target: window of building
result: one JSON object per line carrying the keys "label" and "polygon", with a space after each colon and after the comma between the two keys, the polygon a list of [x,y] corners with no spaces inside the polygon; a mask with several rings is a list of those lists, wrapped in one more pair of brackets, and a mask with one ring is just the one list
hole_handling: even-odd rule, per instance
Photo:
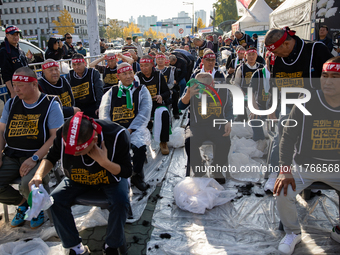
{"label": "window of building", "polygon": [[[2,9],[0,9],[0,15],[2,15]],[[2,24],[3,24],[3,23],[2,22]]]}
{"label": "window of building", "polygon": [[16,21],[19,26],[20,23],[20,19],[17,19]]}
{"label": "window of building", "polygon": [[9,10],[11,15],[12,13],[13,15],[13,8],[11,8]]}
{"label": "window of building", "polygon": [[19,8],[15,8],[15,13],[19,13]]}
{"label": "window of building", "polygon": [[25,8],[23,6],[21,9],[21,13],[25,13]]}
{"label": "window of building", "polygon": [[55,21],[55,17],[51,17],[51,20],[52,22]]}
{"label": "window of building", "polygon": [[40,18],[39,21],[41,23],[43,23],[43,18]]}
{"label": "window of building", "polygon": [[41,29],[41,34],[45,34],[45,33],[44,29]]}
{"label": "window of building", "polygon": [[35,25],[37,22],[36,18],[33,19]]}
{"label": "window of building", "polygon": [[35,12],[35,7],[32,7],[32,12]]}
{"label": "window of building", "polygon": [[56,10],[60,10],[60,5],[56,5]]}
{"label": "window of building", "polygon": [[27,7],[27,12],[29,13],[31,9],[29,8],[31,7]]}
{"label": "window of building", "polygon": [[4,14],[8,14],[8,10],[6,9],[4,9]]}
{"label": "window of building", "polygon": [[41,12],[42,12],[42,6],[38,6],[38,11]]}
{"label": "window of building", "polygon": [[23,33],[25,35],[27,35],[27,30],[24,30]]}
{"label": "window of building", "polygon": [[26,24],[26,19],[22,19],[22,24]]}
{"label": "window of building", "polygon": [[47,16],[45,19],[46,23],[49,23],[49,18]]}
{"label": "window of building", "polygon": [[6,24],[9,24],[9,20],[6,20]]}
{"label": "window of building", "polygon": [[35,29],[35,34],[38,34],[37,29]]}
{"label": "window of building", "polygon": [[48,7],[46,6],[44,6],[44,11],[47,11],[48,9]]}
{"label": "window of building", "polygon": [[11,21],[11,25],[15,25],[15,20],[13,18]]}
{"label": "window of building", "polygon": [[54,5],[51,5],[50,7],[50,11],[54,11]]}
{"label": "window of building", "polygon": [[33,30],[29,30],[30,35],[33,35]]}
{"label": "window of building", "polygon": [[70,11],[69,8],[69,6],[67,6],[67,10]]}
{"label": "window of building", "polygon": [[32,24],[32,19],[30,18],[28,18],[28,24]]}

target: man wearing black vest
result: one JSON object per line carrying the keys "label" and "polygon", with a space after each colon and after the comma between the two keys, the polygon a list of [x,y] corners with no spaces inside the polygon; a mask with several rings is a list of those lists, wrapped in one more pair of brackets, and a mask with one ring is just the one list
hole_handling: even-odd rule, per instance
{"label": "man wearing black vest", "polygon": [[[265,48],[275,54],[270,63],[271,81],[271,87],[277,87],[280,92],[282,87],[298,87],[307,89],[310,91],[320,89],[320,83],[318,79],[321,75],[322,71],[322,67],[325,62],[333,56],[322,42],[311,42],[305,41],[296,36],[294,31],[290,30],[288,26],[282,29],[273,29],[267,32],[265,39]],[[282,135],[282,126],[279,124],[279,133],[274,140],[271,156],[271,165],[274,167],[279,165],[279,142]],[[287,119],[292,106],[286,106],[286,115],[281,115],[278,123],[281,123],[286,117]],[[286,98],[298,98],[299,94],[297,93],[289,93]],[[269,117],[275,119],[276,119],[275,112]]]}
{"label": "man wearing black vest", "polygon": [[171,93],[171,100],[172,108],[174,116],[175,119],[179,119],[178,98],[179,100],[179,89],[180,91],[178,84],[175,85],[174,82],[176,79],[177,72],[176,71],[176,67],[172,66],[165,67],[165,61],[166,57],[164,53],[160,52],[156,55],[156,61],[157,65],[155,68],[156,70],[161,72],[163,75],[167,83],[169,89]]}
{"label": "man wearing black vest", "polygon": [[[117,71],[117,55],[114,53],[108,53],[102,57],[93,61],[89,65],[90,68],[94,68],[98,70],[99,72],[103,74],[103,76],[104,88],[103,86],[104,93],[108,91],[111,87],[118,84]],[[99,63],[106,60],[107,64],[106,66],[104,65],[100,65]]]}
{"label": "man wearing black vest", "polygon": [[[164,102],[169,99],[170,95],[170,91],[168,87],[164,77],[160,71],[156,71],[153,67],[153,61],[152,57],[148,55],[145,55],[141,58],[140,63],[141,71],[136,73],[136,75],[139,79],[141,84],[145,85],[147,89],[148,89],[153,101],[153,104],[151,116],[154,119],[153,124],[153,135],[156,142],[160,142],[160,149],[162,154],[165,155],[169,154],[169,150],[167,144],[169,140],[170,124],[170,118],[168,110],[166,107]],[[152,124],[150,121],[150,126]]]}
{"label": "man wearing black vest", "polygon": [[75,99],[75,106],[80,108],[84,113],[86,115],[95,118],[97,117],[101,100],[103,93],[103,84],[98,71],[92,68],[86,68],[86,62],[82,54],[77,53],[72,56],[72,64],[73,70],[71,70],[67,76],[67,80],[68,80],[72,88],[73,95]]}
{"label": "man wearing black vest", "polygon": [[[311,115],[305,115],[294,105],[290,113],[280,144],[280,163],[281,169],[274,188],[274,194],[276,194],[277,206],[281,221],[284,227],[286,235],[280,242],[278,249],[282,254],[293,254],[295,245],[301,241],[301,229],[298,218],[298,213],[295,205],[296,197],[299,193],[314,182],[321,182],[325,183],[339,191],[340,189],[340,180],[339,176],[340,160],[339,155],[340,149],[340,85],[339,81],[340,77],[340,57],[336,57],[328,60],[323,66],[321,79],[321,90],[312,91],[310,100],[303,105]],[[331,230],[331,238],[340,244],[340,226],[338,225]]]}
{"label": "man wearing black vest", "polygon": [[9,94],[12,98],[16,95],[13,89],[12,82],[11,80],[14,72],[17,69],[24,66],[28,66],[28,61],[23,50],[19,46],[19,42],[21,31],[18,27],[14,26],[8,26],[5,31],[6,35],[4,42],[1,43],[0,54],[0,64],[2,79],[6,86]]}
{"label": "man wearing black vest", "polygon": [[131,145],[133,152],[133,172],[136,173],[132,176],[131,181],[139,190],[144,191],[148,188],[144,181],[143,167],[146,157],[146,147],[148,143],[149,132],[147,126],[150,119],[152,107],[152,100],[149,92],[144,85],[140,85],[139,81],[134,80],[134,74],[131,66],[127,63],[122,63],[118,65],[117,77],[120,81],[118,85],[114,86],[103,96],[99,112],[99,119],[114,121],[127,129],[131,136]]}
{"label": "man wearing black vest", "polygon": [[64,118],[68,118],[72,116],[76,113],[80,111],[80,109],[74,106],[75,102],[70,84],[64,77],[60,76],[60,70],[59,63],[52,59],[48,59],[42,64],[43,76],[38,82],[39,84],[39,89],[44,93],[50,95],[57,95],[61,101],[63,110]]}
{"label": "man wearing black vest", "polygon": [[[15,71],[12,79],[15,92],[17,96],[6,102],[0,121],[0,151],[4,150],[4,154],[0,154],[0,202],[6,204],[18,205],[17,213],[11,223],[11,227],[18,227],[25,223],[24,219],[25,213],[28,207],[27,199],[30,192],[28,184],[38,168],[41,160],[47,153],[52,144],[56,134],[56,130],[63,124],[64,120],[62,111],[58,102],[58,97],[46,95],[39,91],[36,74],[29,67],[21,67]],[[44,214],[42,210],[38,217],[31,220],[30,224],[31,228],[36,228],[43,224],[44,220]],[[21,176],[21,182],[19,185],[19,191],[13,188],[10,184]],[[43,181],[43,183],[48,192],[48,183],[49,179],[47,175]]]}
{"label": "man wearing black vest", "polygon": [[233,47],[235,48],[239,45],[243,46],[246,49],[248,49],[248,47],[252,47],[254,46],[254,42],[249,35],[243,33],[239,31],[236,31],[235,34],[235,38],[232,43]]}
{"label": "man wearing black vest", "polygon": [[99,189],[104,193],[109,203],[109,215],[105,242],[103,245],[103,253],[109,255],[119,255],[118,247],[125,246],[125,241],[124,226],[126,221],[129,204],[128,190],[129,190],[127,178],[129,178],[132,170],[129,139],[124,128],[118,124],[111,121],[101,120],[95,121],[79,111],[76,115],[66,121],[62,128],[57,131],[56,137],[50,150],[46,158],[42,162],[39,168],[29,184],[38,187],[42,180],[48,173],[60,158],[62,163],[66,176],[51,194],[55,202],[51,207],[51,211],[56,231],[61,240],[63,247],[70,250],[69,254],[74,255],[79,254],[86,255],[90,254],[88,247],[83,245],[74,221],[71,208],[76,197],[87,192],[95,191]]}

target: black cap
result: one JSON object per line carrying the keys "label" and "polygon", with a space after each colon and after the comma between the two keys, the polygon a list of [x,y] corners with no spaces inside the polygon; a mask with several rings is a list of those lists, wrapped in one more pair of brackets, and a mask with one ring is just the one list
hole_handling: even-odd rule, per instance
{"label": "black cap", "polygon": [[252,36],[253,37],[258,38],[258,36],[255,32]]}

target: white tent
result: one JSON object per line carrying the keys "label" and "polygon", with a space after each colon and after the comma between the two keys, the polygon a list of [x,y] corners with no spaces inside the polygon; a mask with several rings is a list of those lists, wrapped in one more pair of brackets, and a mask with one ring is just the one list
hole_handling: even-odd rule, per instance
{"label": "white tent", "polygon": [[309,39],[311,31],[311,24],[312,0],[287,0],[271,13],[269,18],[270,20],[270,28],[281,28],[287,26],[296,31],[299,36],[304,39]]}
{"label": "white tent", "polygon": [[234,25],[238,26],[238,30],[256,31],[267,30],[269,29],[269,14],[273,12],[273,11],[264,0],[257,0],[251,7],[247,13],[235,23],[234,22],[233,27]]}

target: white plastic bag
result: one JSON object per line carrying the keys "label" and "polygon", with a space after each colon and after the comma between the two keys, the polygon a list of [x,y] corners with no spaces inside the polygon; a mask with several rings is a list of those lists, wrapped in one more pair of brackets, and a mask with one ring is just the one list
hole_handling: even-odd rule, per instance
{"label": "white plastic bag", "polygon": [[46,210],[52,205],[54,200],[53,199],[47,192],[44,188],[42,184],[40,184],[37,188],[34,183],[31,187],[31,191],[28,198],[29,209],[26,212],[25,216],[25,220],[26,220],[30,221],[32,218],[36,218],[39,214],[41,210]]}
{"label": "white plastic bag", "polygon": [[41,239],[39,238],[34,238],[32,241],[26,242],[15,246],[15,247],[12,254],[15,255],[44,255],[48,254],[50,250],[46,243]]}
{"label": "white plastic bag", "polygon": [[178,148],[183,147],[185,144],[185,132],[184,128],[178,127],[177,127],[172,130],[172,134],[170,135],[168,145],[169,147]]}
{"label": "white plastic bag", "polygon": [[64,62],[60,62],[61,68],[61,69],[60,73],[63,74],[68,74],[70,70],[69,64],[67,62],[63,61]]}
{"label": "white plastic bag", "polygon": [[178,207],[184,210],[199,214],[204,214],[206,209],[211,209],[216,206],[224,204],[236,197],[237,190],[233,189],[226,190],[215,180],[211,178],[186,177],[185,179],[177,184],[174,189],[174,193],[175,201]]}

